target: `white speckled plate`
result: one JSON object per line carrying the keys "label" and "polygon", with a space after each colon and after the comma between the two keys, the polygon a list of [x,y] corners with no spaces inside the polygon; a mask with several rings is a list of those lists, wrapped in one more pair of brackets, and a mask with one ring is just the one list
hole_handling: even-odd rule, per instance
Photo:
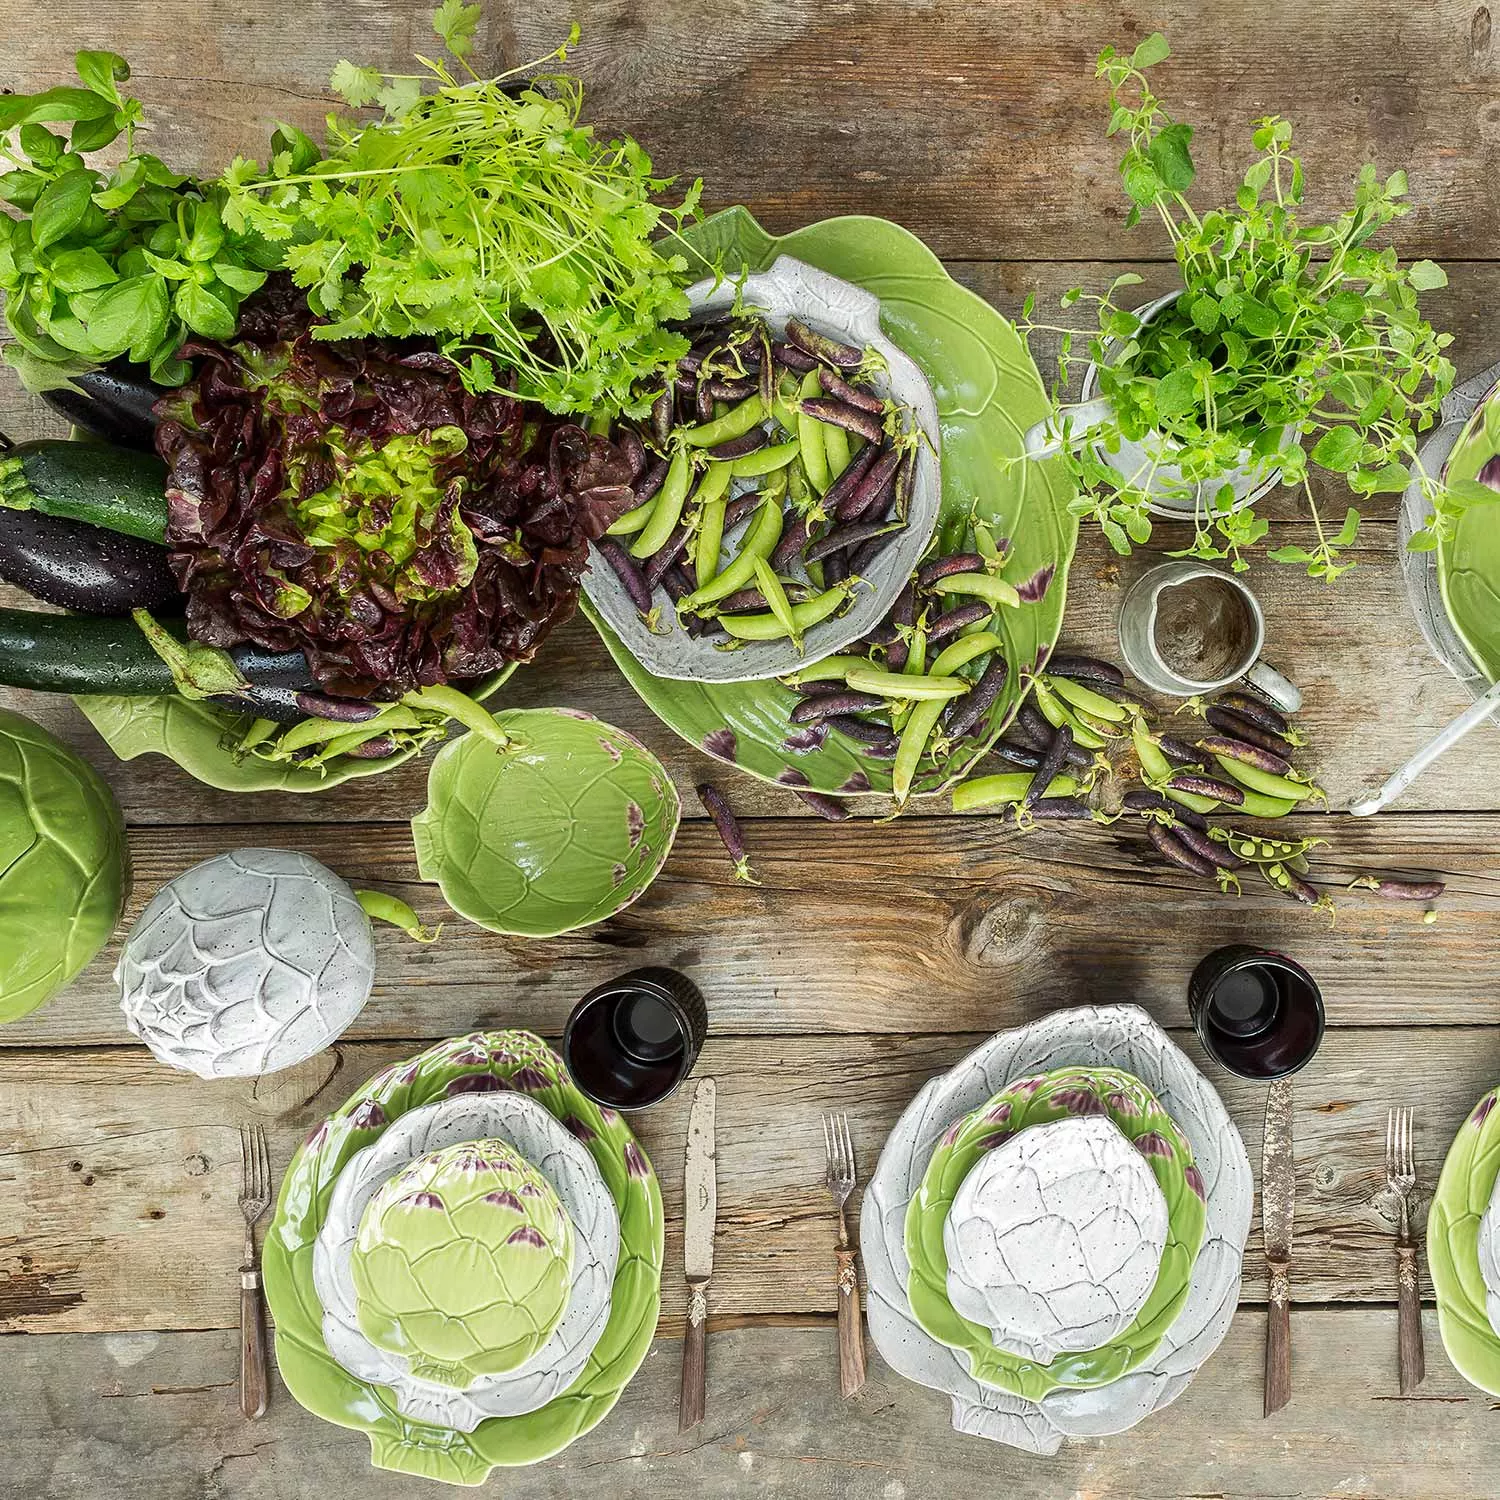
{"label": "white speckled plate", "polygon": [[[465,1094],[411,1111],[394,1123],[374,1144],[355,1154],[338,1177],[314,1251],[313,1278],[323,1310],[323,1332],[330,1354],[353,1376],[390,1388],[398,1410],[410,1419],[470,1433],[487,1417],[520,1415],[538,1410],[567,1390],[582,1372],[607,1323],[620,1242],[618,1213],[596,1164],[583,1145],[538,1102],[517,1093]],[[568,1305],[553,1335],[535,1356],[511,1372],[480,1378],[461,1391],[411,1376],[406,1359],[373,1346],[359,1328],[350,1260],[355,1237],[366,1206],[382,1184],[411,1161],[448,1145],[496,1137],[510,1144],[550,1181],[574,1227],[575,1249]]]}
{"label": "white speckled plate", "polygon": [[[1076,1007],[993,1037],[953,1069],[924,1086],[890,1134],[864,1197],[860,1239],[867,1273],[869,1331],[883,1357],[900,1374],[952,1397],[954,1428],[1041,1455],[1056,1452],[1065,1436],[1096,1437],[1124,1431],[1178,1397],[1227,1332],[1238,1298],[1243,1251],[1251,1220],[1254,1181],[1242,1140],[1214,1090],[1168,1036],[1138,1006]],[[1089,1389],[1057,1389],[1036,1402],[982,1385],[971,1377],[963,1355],[936,1342],[913,1320],[905,1289],[909,1270],[903,1239],[907,1206],[921,1183],[931,1154],[948,1127],[1020,1077],[1068,1065],[1117,1067],[1137,1077],[1155,1094],[1189,1140],[1206,1189],[1206,1228],[1184,1308],[1148,1362],[1112,1384]]]}
{"label": "white speckled plate", "polygon": [[[762,313],[774,334],[783,335],[788,318],[798,317],[817,330],[853,345],[876,350],[886,361],[887,372],[869,381],[876,391],[911,409],[927,441],[919,448],[906,528],[874,559],[848,611],[807,630],[801,653],[790,640],[756,643],[745,649],[720,650],[710,640],[689,636],[677,623],[674,605],[661,593],[659,634],[647,627],[612,568],[600,561],[586,572],[582,583],[590,602],[641,665],[656,677],[699,682],[749,682],[782,676],[836,652],[866,635],[885,618],[932,536],[941,503],[940,431],[936,398],[920,366],[881,332],[880,300],[862,288],[783,254],[764,272],[749,275],[741,282],[701,280],[686,291],[694,316],[729,310],[739,294],[746,309]],[[757,481],[735,481],[736,493]],[[739,533],[730,533],[725,542],[737,542]]]}

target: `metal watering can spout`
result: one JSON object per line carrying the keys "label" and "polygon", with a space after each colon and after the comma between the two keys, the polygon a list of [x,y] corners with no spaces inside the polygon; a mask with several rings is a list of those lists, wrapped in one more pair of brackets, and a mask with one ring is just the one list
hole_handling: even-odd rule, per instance
{"label": "metal watering can spout", "polygon": [[1022,439],[1024,458],[1039,460],[1051,457],[1067,448],[1078,446],[1085,441],[1093,430],[1108,422],[1113,417],[1113,407],[1107,398],[1099,397],[1087,401],[1058,407],[1047,417],[1026,430]]}

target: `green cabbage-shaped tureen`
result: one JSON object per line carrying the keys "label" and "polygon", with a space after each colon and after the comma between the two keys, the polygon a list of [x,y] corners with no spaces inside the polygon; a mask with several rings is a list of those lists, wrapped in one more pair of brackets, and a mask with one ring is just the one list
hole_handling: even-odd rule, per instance
{"label": "green cabbage-shaped tureen", "polygon": [[363,1214],[351,1258],[359,1325],[372,1344],[408,1359],[413,1376],[462,1389],[478,1377],[516,1370],[542,1348],[565,1311],[574,1248],[572,1227],[552,1186],[507,1143],[489,1139],[461,1143],[424,1156],[391,1177],[374,1195]]}

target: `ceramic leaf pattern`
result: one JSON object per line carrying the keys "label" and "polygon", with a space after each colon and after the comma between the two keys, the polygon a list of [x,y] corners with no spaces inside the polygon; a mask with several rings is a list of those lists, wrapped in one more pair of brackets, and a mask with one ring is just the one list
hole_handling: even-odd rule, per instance
{"label": "ceramic leaf pattern", "polygon": [[127,1025],[163,1063],[210,1078],[271,1073],[312,1056],[342,1034],[366,1003],[374,980],[375,950],[369,921],[349,885],[311,856],[287,850],[240,849],[207,860],[162,887],[142,913],[124,945],[115,973]]}
{"label": "ceramic leaf pattern", "polygon": [[[1492,507],[1480,503],[1458,512],[1451,534],[1440,539],[1437,551],[1438,582],[1447,616],[1466,649],[1491,682],[1500,676],[1500,565],[1500,530],[1495,527]],[[1443,471],[1443,482],[1473,481],[1494,473],[1492,462],[1500,451],[1500,390],[1498,386],[1481,402],[1459,436]],[[1500,476],[1486,481],[1489,488],[1500,489]]]}
{"label": "ceramic leaf pattern", "polygon": [[[970,514],[989,521],[1008,552],[1003,575],[1032,601],[995,616],[1012,672],[985,722],[985,731],[955,752],[945,770],[923,772],[913,785],[917,793],[932,793],[960,778],[1012,719],[1027,688],[1021,675],[1046,661],[1060,629],[1078,521],[1067,509],[1073,490],[1061,463],[1022,460],[1022,433],[1051,410],[1044,387],[1016,329],[984,300],[952,281],[931,251],[909,232],[886,220],[857,216],[829,219],[773,240],[745,209],[733,207],[688,230],[684,237],[705,259],[760,272],[784,254],[864,288],[879,300],[883,330],[924,372],[936,398],[942,437],[942,500],[937,533],[944,550],[957,550]],[[787,721],[797,696],[777,682],[729,683],[681,682],[652,676],[585,598],[583,606],[620,669],[643,700],[674,732],[709,755],[768,782],[839,795],[890,792],[892,763],[863,754],[861,745],[837,732],[798,730]]]}
{"label": "ceramic leaf pattern", "polygon": [[680,816],[680,799],[662,764],[637,739],[592,716],[570,709],[507,711],[496,718],[512,742],[504,748],[471,733],[449,743],[435,757],[429,777],[429,804],[412,822],[419,874],[438,884],[447,903],[462,916],[491,931],[546,938],[603,920],[632,903],[658,875],[674,840]]}
{"label": "ceramic leaf pattern", "polygon": [[[283,1180],[264,1251],[265,1294],[275,1322],[277,1365],[290,1392],[301,1404],[328,1421],[367,1432],[376,1466],[451,1483],[480,1484],[495,1467],[531,1464],[555,1454],[604,1418],[649,1350],[659,1311],[663,1240],[662,1197],[649,1161],[618,1114],[595,1106],[571,1085],[555,1052],[526,1031],[476,1032],[438,1044],[375,1075],[312,1133],[294,1157]],[[341,1172],[356,1152],[372,1144],[406,1112],[444,1099],[518,1092],[542,1105],[555,1119],[576,1122],[590,1138],[582,1143],[599,1171],[619,1215],[620,1247],[606,1327],[577,1380],[547,1405],[521,1415],[486,1418],[470,1432],[404,1418],[386,1388],[354,1377],[333,1359],[322,1336],[322,1308],[313,1278],[314,1247]]]}
{"label": "ceramic leaf pattern", "polygon": [[[1124,1431],[1175,1399],[1227,1333],[1238,1298],[1243,1250],[1252,1219],[1253,1185],[1249,1161],[1237,1131],[1214,1090],[1161,1029],[1138,1006],[1073,1007],[993,1038],[918,1093],[887,1140],[862,1204],[861,1244],[868,1281],[868,1318],[872,1338],[889,1364],[903,1375],[952,1397],[954,1428],[1035,1453],[1055,1452],[1066,1436],[1102,1436]],[[1118,1068],[1147,1086],[1189,1142],[1207,1199],[1204,1237],[1181,1312],[1146,1363],[1110,1385],[1088,1390],[1055,1390],[1037,1402],[975,1382],[962,1355],[934,1341],[913,1318],[906,1292],[909,1269],[903,1236],[907,1210],[944,1131],[1017,1079],[1069,1065]]]}
{"label": "ceramic leaf pattern", "polygon": [[[519,1415],[541,1408],[573,1384],[604,1331],[610,1311],[610,1295],[620,1252],[619,1217],[600,1172],[577,1133],[583,1122],[556,1121],[541,1104],[517,1092],[464,1092],[402,1114],[372,1145],[356,1153],[340,1175],[315,1244],[313,1282],[324,1311],[322,1328],[330,1352],[351,1375],[388,1387],[402,1416],[470,1432],[486,1417]],[[459,1390],[440,1388],[413,1375],[408,1360],[375,1347],[359,1328],[351,1260],[354,1243],[364,1212],[378,1190],[411,1162],[456,1143],[495,1138],[507,1142],[553,1186],[576,1236],[566,1308],[550,1338],[534,1357],[504,1375],[479,1376]]]}

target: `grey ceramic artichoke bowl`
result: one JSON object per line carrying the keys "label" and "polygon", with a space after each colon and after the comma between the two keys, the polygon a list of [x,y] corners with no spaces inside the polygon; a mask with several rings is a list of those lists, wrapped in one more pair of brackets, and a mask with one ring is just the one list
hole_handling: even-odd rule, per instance
{"label": "grey ceramic artichoke bowl", "polygon": [[[881,332],[879,300],[862,288],[784,255],[765,272],[750,275],[741,282],[702,280],[686,293],[695,316],[728,310],[740,294],[744,308],[761,313],[774,333],[780,337],[792,316],[846,343],[875,349],[886,360],[887,372],[869,382],[881,394],[910,409],[926,440],[919,448],[907,526],[869,567],[866,581],[845,613],[808,629],[800,653],[790,640],[755,644],[747,649],[725,650],[708,640],[691,638],[677,623],[674,606],[660,592],[659,634],[649,629],[610,567],[597,557],[582,581],[590,601],[645,669],[662,678],[710,682],[754,681],[785,675],[837,652],[868,634],[886,616],[931,539],[941,502],[938,414],[935,397],[920,367]],[[751,487],[756,481],[737,480],[731,494]],[[740,538],[737,530],[725,538],[733,546]]]}

